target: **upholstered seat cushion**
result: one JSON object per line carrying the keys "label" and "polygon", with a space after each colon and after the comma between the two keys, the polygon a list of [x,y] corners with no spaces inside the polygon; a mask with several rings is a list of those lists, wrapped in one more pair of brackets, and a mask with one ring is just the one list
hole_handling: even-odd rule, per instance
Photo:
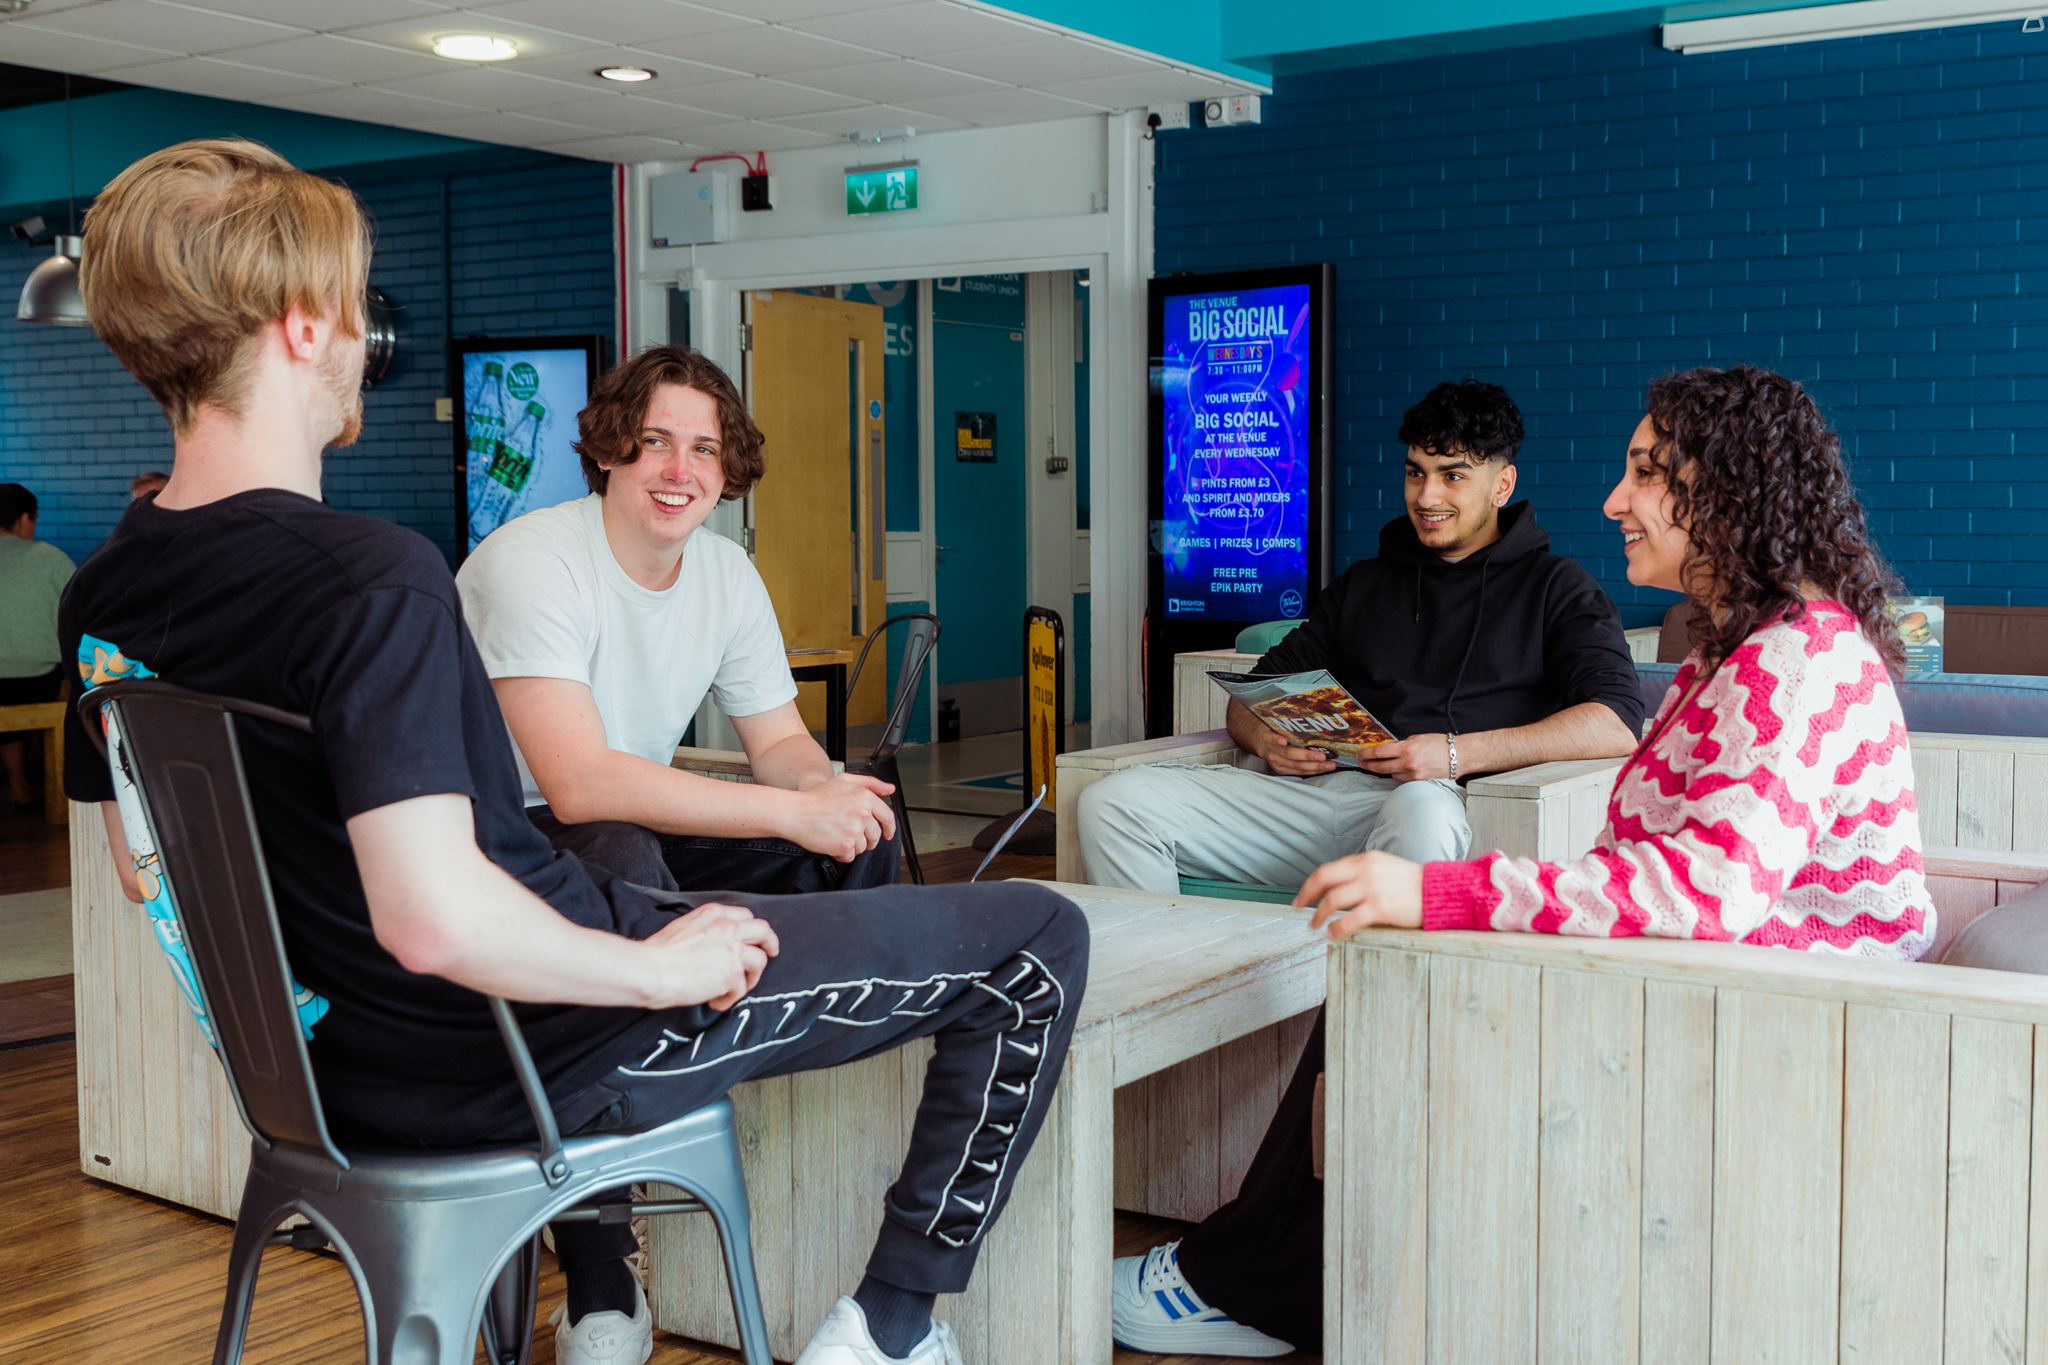
{"label": "upholstered seat cushion", "polygon": [[2048,884],[2041,885],[1978,916],[1965,926],[1942,955],[1942,964],[2048,975]]}

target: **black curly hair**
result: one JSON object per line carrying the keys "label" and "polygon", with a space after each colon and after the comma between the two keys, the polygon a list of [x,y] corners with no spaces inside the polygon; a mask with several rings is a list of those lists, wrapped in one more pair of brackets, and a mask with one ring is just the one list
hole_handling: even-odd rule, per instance
{"label": "black curly hair", "polygon": [[1405,446],[1439,457],[1461,450],[1485,459],[1513,463],[1526,432],[1519,411],[1503,387],[1470,379],[1439,383],[1405,413],[1397,437]]}
{"label": "black curly hair", "polygon": [[1688,545],[1680,579],[1698,606],[1691,623],[1692,638],[1712,665],[1728,657],[1754,631],[1777,618],[1796,619],[1805,612],[1804,584],[1848,608],[1895,678],[1903,673],[1905,653],[1885,598],[1899,589],[1898,579],[1873,545],[1836,436],[1803,386],[1771,371],[1740,364],[1727,370],[1699,368],[1658,379],[1648,389],[1647,410],[1657,444],[1655,458],[1671,491],[1674,524],[1686,530]]}

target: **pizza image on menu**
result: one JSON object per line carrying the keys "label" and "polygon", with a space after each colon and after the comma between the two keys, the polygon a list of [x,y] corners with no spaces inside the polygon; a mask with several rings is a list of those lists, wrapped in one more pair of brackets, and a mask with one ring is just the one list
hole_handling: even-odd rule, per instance
{"label": "pizza image on menu", "polygon": [[1390,729],[1348,692],[1327,669],[1270,677],[1214,671],[1208,675],[1266,726],[1300,744],[1325,751],[1340,768],[1364,769],[1360,760],[1374,747],[1396,740]]}

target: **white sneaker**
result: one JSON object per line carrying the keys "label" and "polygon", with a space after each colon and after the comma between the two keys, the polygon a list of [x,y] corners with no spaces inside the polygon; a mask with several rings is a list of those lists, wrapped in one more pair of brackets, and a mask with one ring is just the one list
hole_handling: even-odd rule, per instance
{"label": "white sneaker", "polygon": [[1144,1256],[1115,1259],[1112,1274],[1112,1325],[1114,1342],[1125,1349],[1168,1355],[1191,1354],[1266,1358],[1291,1354],[1295,1347],[1234,1320],[1221,1310],[1207,1305],[1190,1287],[1177,1266],[1178,1240],[1153,1249]]}
{"label": "white sneaker", "polygon": [[567,1304],[558,1307],[550,1321],[555,1327],[556,1365],[645,1365],[652,1353],[652,1321],[644,1294],[636,1285],[635,1311],[631,1316],[614,1310],[585,1314],[572,1328],[567,1322]]}
{"label": "white sneaker", "polygon": [[904,1357],[889,1356],[873,1343],[863,1310],[849,1297],[839,1297],[793,1365],[964,1365],[951,1331],[943,1322],[935,1322],[930,1332]]}

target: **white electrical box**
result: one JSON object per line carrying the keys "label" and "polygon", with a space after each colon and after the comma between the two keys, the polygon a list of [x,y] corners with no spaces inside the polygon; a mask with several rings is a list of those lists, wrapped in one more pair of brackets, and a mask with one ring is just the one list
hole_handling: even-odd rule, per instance
{"label": "white electrical box", "polygon": [[1214,97],[1204,101],[1203,113],[1205,126],[1227,126],[1261,123],[1261,97],[1255,94]]}
{"label": "white electrical box", "polygon": [[649,182],[650,245],[656,248],[674,247],[721,242],[727,238],[730,220],[730,177],[709,171],[689,172],[685,171],[654,177]]}

